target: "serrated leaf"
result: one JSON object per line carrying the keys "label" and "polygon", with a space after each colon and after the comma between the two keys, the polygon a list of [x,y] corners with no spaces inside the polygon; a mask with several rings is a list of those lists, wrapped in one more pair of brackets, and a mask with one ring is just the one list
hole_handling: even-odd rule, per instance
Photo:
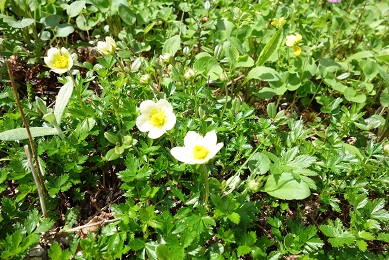
{"label": "serrated leaf", "polygon": [[251,253],[252,249],[251,247],[245,245],[243,246],[239,246],[237,249],[237,255],[240,256],[245,255]]}
{"label": "serrated leaf", "polygon": [[[18,128],[16,129],[10,130],[3,132],[0,133],[0,140],[7,141],[23,140],[28,138],[27,131],[25,128]],[[56,129],[55,128],[43,127],[30,127],[30,130],[32,137],[37,137],[49,135],[57,135],[58,133]]]}
{"label": "serrated leaf", "polygon": [[238,213],[234,212],[233,212],[229,214],[228,213],[227,217],[229,220],[235,224],[239,224],[240,220],[240,215]]}
{"label": "serrated leaf", "polygon": [[330,242],[333,247],[341,247],[344,245],[351,245],[353,242],[354,244],[355,236],[348,231],[346,231],[341,221],[337,218],[335,221],[329,220],[327,225],[320,225],[319,228],[323,233],[325,235],[331,238],[328,239],[329,243]]}
{"label": "serrated leaf", "polygon": [[305,155],[302,155],[298,156],[290,162],[286,164],[289,166],[299,168],[307,168],[311,166],[315,161],[316,163],[316,157],[312,156]]}
{"label": "serrated leaf", "polygon": [[368,244],[363,240],[358,240],[357,239],[356,244],[361,251],[364,252],[367,250]]}

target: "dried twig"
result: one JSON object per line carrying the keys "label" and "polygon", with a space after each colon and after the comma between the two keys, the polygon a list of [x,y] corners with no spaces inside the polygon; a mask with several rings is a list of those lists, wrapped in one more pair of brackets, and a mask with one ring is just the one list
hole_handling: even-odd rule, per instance
{"label": "dried twig", "polygon": [[28,145],[25,145],[24,148],[29,165],[31,169],[35,184],[36,184],[39,198],[40,204],[44,218],[47,218],[47,213],[44,199],[41,187],[33,164],[31,155],[29,149]]}

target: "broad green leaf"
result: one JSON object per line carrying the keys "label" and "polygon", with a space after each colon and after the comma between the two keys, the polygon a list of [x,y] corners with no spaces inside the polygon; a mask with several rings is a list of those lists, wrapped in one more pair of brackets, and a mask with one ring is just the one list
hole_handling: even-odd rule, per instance
{"label": "broad green leaf", "polygon": [[311,193],[308,185],[303,181],[297,182],[291,173],[285,172],[281,174],[281,175],[277,181],[273,175],[269,177],[264,187],[264,191],[270,195],[277,198],[281,199],[290,200],[295,200],[293,199],[299,200],[307,198]]}
{"label": "broad green leaf", "polygon": [[[28,138],[27,131],[25,128],[19,128],[11,130],[10,130],[3,132],[0,133],[0,140],[7,141],[23,140]],[[49,135],[57,135],[58,133],[56,129],[55,128],[45,127],[30,127],[30,130],[32,137],[37,137]]]}
{"label": "broad green leaf", "polygon": [[238,256],[245,255],[251,253],[252,249],[251,247],[244,245],[245,246],[240,246],[237,248],[237,252]]}
{"label": "broad green leaf", "polygon": [[17,28],[19,29],[27,27],[35,22],[35,20],[31,18],[24,18],[21,20],[16,20],[12,17],[6,16],[8,17],[4,17],[3,20],[5,22],[10,26],[13,28]]}
{"label": "broad green leaf", "polygon": [[42,17],[40,21],[44,24],[46,28],[54,28],[59,25],[59,24],[61,20],[61,16],[57,15],[50,15],[48,16],[43,18]]}
{"label": "broad green leaf", "polygon": [[343,84],[333,79],[325,79],[324,82],[335,90],[341,93],[343,93],[347,88],[348,87]]}
{"label": "broad green leaf", "polygon": [[277,71],[272,68],[263,66],[259,66],[252,68],[246,77],[245,83],[246,82],[251,79],[257,79],[265,81],[277,81],[281,80],[281,77]]}
{"label": "broad green leaf", "polygon": [[273,119],[275,118],[277,113],[275,103],[269,103],[267,106],[267,113],[269,118]]}
{"label": "broad green leaf", "polygon": [[380,50],[376,56],[375,54],[375,58],[379,60],[388,64],[389,64],[389,49],[382,49],[384,50]]}
{"label": "broad green leaf", "polygon": [[366,100],[366,95],[363,93],[357,93],[354,89],[350,87],[346,87],[346,88],[343,93],[345,97],[348,101],[359,103],[364,103]]}
{"label": "broad green leaf", "polygon": [[368,244],[363,240],[358,240],[357,239],[356,244],[361,251],[364,252],[367,250]]}
{"label": "broad green leaf", "polygon": [[358,148],[350,144],[346,143],[343,142],[342,145],[346,151],[347,151],[351,154],[356,155],[362,160],[364,158],[362,154],[361,153]]}
{"label": "broad green leaf", "polygon": [[271,162],[270,163],[270,159],[264,154],[260,153],[255,153],[250,159],[248,163],[248,166],[252,174],[264,174],[269,171]]}
{"label": "broad green leaf", "polygon": [[176,260],[184,259],[185,257],[185,255],[184,248],[183,248],[178,245],[170,246],[165,245],[167,244],[159,244],[156,249],[156,255],[159,260],[167,260],[178,259]]}
{"label": "broad green leaf", "polygon": [[41,98],[37,97],[36,98],[36,105],[40,111],[44,114],[47,114],[48,112],[48,108],[47,110],[46,104]]}
{"label": "broad green leaf", "polygon": [[379,66],[378,65],[375,61],[371,60],[360,60],[359,63],[367,80],[370,80],[374,78],[378,73],[379,72],[378,69]]}
{"label": "broad green leaf", "polygon": [[164,54],[168,53],[172,56],[174,56],[177,51],[181,49],[181,40],[179,35],[176,35],[172,37],[165,41],[162,52],[162,54]]}
{"label": "broad green leaf", "polygon": [[[206,55],[201,55],[201,57],[196,60],[193,67],[196,71],[200,73],[204,76],[207,77],[209,76],[211,80],[215,80],[219,78],[219,76],[223,73],[223,69],[222,69],[217,61],[214,57]],[[195,57],[198,57],[201,53],[200,54]]]}
{"label": "broad green leaf", "polygon": [[68,6],[66,11],[69,17],[74,17],[78,15],[84,9],[85,5],[86,2],[82,0],[78,0],[76,1],[75,1]]}
{"label": "broad green leaf", "polygon": [[305,155],[301,155],[297,157],[292,161],[288,163],[287,164],[287,165],[295,168],[307,168],[313,164],[316,160],[316,157]]}
{"label": "broad green leaf", "polygon": [[105,13],[109,11],[110,6],[112,2],[113,1],[99,0],[90,0],[94,6],[98,8],[102,13]]}
{"label": "broad green leaf", "polygon": [[62,124],[61,123],[63,114],[66,107],[73,91],[74,86],[73,85],[72,81],[68,81],[65,85],[62,86],[58,93],[58,94],[55,105],[54,114],[56,118],[58,125]]}
{"label": "broad green leaf", "polygon": [[283,29],[279,30],[270,38],[271,39],[267,43],[264,48],[261,52],[256,63],[257,66],[260,66],[264,64],[270,57],[274,52],[276,52],[279,47],[282,40],[283,33]]}
{"label": "broad green leaf", "polygon": [[74,32],[74,29],[72,25],[68,24],[61,24],[56,27],[55,34],[56,37],[67,37]]}
{"label": "broad green leaf", "polygon": [[136,14],[128,7],[122,4],[121,4],[118,9],[119,16],[121,17],[123,21],[129,25],[133,25],[136,21]]}
{"label": "broad green leaf", "polygon": [[352,55],[346,59],[346,62],[351,62],[353,60],[357,60],[357,61],[362,59],[367,58],[373,57],[373,53],[370,51],[363,51],[356,53]]}

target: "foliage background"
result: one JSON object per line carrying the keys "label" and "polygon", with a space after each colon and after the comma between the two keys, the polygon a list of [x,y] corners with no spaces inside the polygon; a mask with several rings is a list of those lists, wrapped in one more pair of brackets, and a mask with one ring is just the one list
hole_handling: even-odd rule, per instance
{"label": "foliage background", "polygon": [[[0,223],[0,259],[44,258],[55,259],[253,259],[387,259],[388,227],[388,133],[389,79],[388,18],[389,6],[386,1],[344,1],[337,3],[322,1],[210,1],[206,6],[204,1],[128,1],[121,0],[33,1],[9,0],[0,2],[1,47],[0,132],[23,127],[21,115],[16,105],[5,63],[10,60],[24,111],[31,127],[48,126],[36,97],[40,97],[48,108],[54,107],[58,92],[69,80],[63,75],[56,75],[44,65],[43,58],[50,47],[66,47],[72,53],[75,64],[72,70],[75,87],[60,124],[65,137],[53,136],[36,137],[35,141],[47,191],[45,196],[48,218],[43,218],[35,185],[22,147],[28,141],[0,141]],[[181,145],[188,130],[204,134],[214,129],[224,147],[207,166],[210,192],[209,207],[203,207],[204,180],[201,168],[180,163],[171,156],[170,148]],[[143,100],[169,99],[177,116],[177,126],[159,139],[150,139],[136,128],[137,108]],[[102,56],[96,50],[96,43],[106,36],[114,37],[118,46],[114,55]],[[301,55],[295,56],[292,48],[285,45],[286,35],[302,34]],[[286,18],[287,23],[279,28],[271,25],[273,18]],[[185,77],[187,70],[193,70],[193,77]],[[93,228],[81,225],[93,224]]]}

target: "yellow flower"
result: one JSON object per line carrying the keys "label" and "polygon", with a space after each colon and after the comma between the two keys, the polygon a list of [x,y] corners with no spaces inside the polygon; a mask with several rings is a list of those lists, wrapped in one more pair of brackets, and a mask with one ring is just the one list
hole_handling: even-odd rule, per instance
{"label": "yellow flower", "polygon": [[175,147],[171,149],[171,155],[179,161],[189,164],[202,164],[206,163],[215,156],[218,151],[223,147],[224,143],[217,143],[217,136],[214,130],[207,133],[204,137],[195,132],[191,131],[188,132],[184,139],[184,147]]}
{"label": "yellow flower", "polygon": [[71,69],[73,65],[73,61],[71,56],[66,48],[62,47],[61,49],[55,48],[50,48],[47,53],[47,57],[44,57],[44,61],[49,68],[54,72],[59,74],[63,74]]}
{"label": "yellow flower", "polygon": [[150,100],[144,101],[141,103],[139,109],[141,113],[136,120],[136,124],[138,128],[141,132],[148,132],[148,137],[154,139],[158,138],[164,134],[167,130],[171,130],[174,126],[176,122],[176,117],[174,113],[173,114],[173,109],[170,103],[164,99],[157,101],[156,103]]}
{"label": "yellow flower", "polygon": [[293,47],[294,54],[295,56],[299,56],[301,53],[301,48],[298,46],[296,44],[302,41],[302,37],[301,35],[297,33],[298,34],[286,36],[286,45],[292,47]]}
{"label": "yellow flower", "polygon": [[112,54],[115,50],[117,46],[116,43],[113,38],[109,37],[106,37],[105,40],[106,40],[105,42],[101,41],[98,41],[97,45],[97,49],[101,54],[106,56]]}
{"label": "yellow flower", "polygon": [[271,24],[272,25],[276,27],[277,28],[282,28],[283,26],[286,22],[285,18],[283,17],[279,18],[281,19],[275,18],[273,18],[273,20]]}

